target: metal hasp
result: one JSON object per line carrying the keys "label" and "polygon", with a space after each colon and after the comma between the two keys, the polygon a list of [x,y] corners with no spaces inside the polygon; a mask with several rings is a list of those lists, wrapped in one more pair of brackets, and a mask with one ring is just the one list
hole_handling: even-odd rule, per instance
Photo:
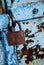
{"label": "metal hasp", "polygon": [[44,17],[43,12],[44,14],[44,3],[40,2],[35,3],[37,4],[33,3],[35,4],[28,4],[23,6],[22,4],[20,7],[20,5],[16,7],[14,6],[11,8],[10,8],[13,14],[13,15],[17,21],[24,21],[32,19],[41,18],[39,17]]}
{"label": "metal hasp", "polygon": [[[6,7],[5,8],[7,13],[8,10],[12,10],[11,11],[14,17],[13,19],[16,19],[18,21],[23,21],[31,19],[36,19],[37,18],[44,17],[44,2],[41,1],[41,2],[38,1],[33,3],[32,1],[31,5],[29,2],[25,3],[22,3],[20,0],[18,3],[18,1],[14,1],[12,4],[11,1],[7,1],[7,0],[5,2]],[[15,2],[17,2],[16,5]]]}
{"label": "metal hasp", "polygon": [[[20,1],[15,0],[15,2],[14,0],[12,4],[11,1],[12,0],[7,1],[9,0],[5,0],[5,4],[6,6],[5,5],[6,12],[6,14],[8,10],[11,10],[13,15],[17,21],[21,21],[31,19],[39,18],[40,17],[44,17],[44,2],[43,1],[39,2],[39,1],[33,3],[32,1],[31,5],[29,2],[25,3],[24,1],[24,3]],[[16,5],[15,3],[16,1]],[[3,4],[3,1],[2,2]]]}

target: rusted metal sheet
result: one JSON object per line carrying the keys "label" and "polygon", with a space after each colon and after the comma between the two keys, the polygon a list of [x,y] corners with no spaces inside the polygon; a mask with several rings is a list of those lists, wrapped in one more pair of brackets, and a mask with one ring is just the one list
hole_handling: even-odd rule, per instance
{"label": "rusted metal sheet", "polygon": [[[41,65],[44,61],[43,61],[43,58],[44,58],[44,52],[43,49],[44,49],[44,17],[39,19],[34,19],[34,20],[27,20],[28,21],[20,22],[21,25],[23,30],[24,30],[25,33],[25,41],[26,41],[26,44],[25,45],[19,45],[19,46],[17,46],[17,51],[19,56],[19,63],[21,65],[23,64],[23,65],[28,65],[29,64],[30,65],[31,64],[31,65],[34,65],[33,63],[35,63],[35,65],[38,65],[37,62]],[[18,30],[18,27],[16,28]],[[37,59],[39,59],[37,60]],[[40,59],[41,58],[41,59]],[[39,60],[39,61],[38,61]],[[42,60],[42,61],[41,60]],[[41,62],[40,62],[41,61]]]}

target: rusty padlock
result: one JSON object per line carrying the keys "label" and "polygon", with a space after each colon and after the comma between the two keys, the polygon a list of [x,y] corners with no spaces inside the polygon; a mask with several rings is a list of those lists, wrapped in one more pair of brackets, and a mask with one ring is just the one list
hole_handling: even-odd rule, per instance
{"label": "rusty padlock", "polygon": [[16,22],[18,25],[20,30],[18,31],[8,31],[7,38],[8,36],[8,44],[11,45],[21,44],[25,44],[25,36],[20,24],[21,23]]}

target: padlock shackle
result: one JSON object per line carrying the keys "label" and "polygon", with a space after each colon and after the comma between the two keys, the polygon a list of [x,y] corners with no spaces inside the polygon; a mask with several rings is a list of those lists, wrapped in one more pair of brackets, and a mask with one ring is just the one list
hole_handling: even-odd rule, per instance
{"label": "padlock shackle", "polygon": [[20,23],[17,21],[16,22],[18,25],[20,30],[22,30]]}
{"label": "padlock shackle", "polygon": [[[21,26],[19,22],[15,20],[16,21],[12,21],[13,25],[15,22],[15,26],[17,22],[18,25],[20,30],[22,30]],[[10,26],[10,22],[9,21],[8,27],[8,31],[12,31],[12,26]],[[13,26],[13,28],[14,28],[14,27]]]}

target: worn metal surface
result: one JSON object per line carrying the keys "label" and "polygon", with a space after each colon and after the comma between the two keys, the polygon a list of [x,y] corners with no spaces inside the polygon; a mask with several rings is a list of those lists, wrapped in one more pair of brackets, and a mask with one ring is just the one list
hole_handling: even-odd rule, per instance
{"label": "worn metal surface", "polygon": [[[32,47],[34,48],[33,46],[36,46],[38,44],[40,45],[40,48],[42,49],[42,48],[44,48],[44,27],[41,27],[41,24],[44,23],[44,18],[40,18],[40,19],[28,20],[23,22],[20,22],[21,25],[22,26],[22,28],[26,34],[27,33],[26,37],[25,37],[26,45],[19,45],[19,46],[17,46],[18,54],[19,55],[19,62],[20,62],[20,65],[24,64],[23,65],[26,65],[27,64],[28,65],[29,64],[29,65],[42,65],[43,64],[44,65],[44,63],[43,62],[44,62],[44,59],[42,63],[42,59],[40,59],[42,57],[40,56],[39,61],[37,60],[37,56],[36,55],[37,54],[36,51],[32,53],[36,53],[36,54],[31,56],[30,54],[32,54],[31,52],[34,51],[33,50],[31,52],[29,52],[30,51],[30,49]],[[41,55],[42,53],[44,54],[43,52],[40,53]],[[40,26],[40,28],[37,27]],[[18,27],[16,28],[18,30]],[[44,24],[42,26],[44,26]],[[39,50],[39,52],[41,51]],[[28,56],[28,54],[30,55]],[[33,57],[33,59],[31,57]],[[30,57],[31,59],[29,59]],[[31,60],[33,60],[32,62]],[[26,32],[27,29],[27,32]],[[38,64],[37,64],[38,61]],[[28,57],[26,58],[26,57]],[[43,57],[44,58],[44,57]],[[27,60],[27,61],[26,61]],[[31,62],[30,62],[31,61]],[[41,61],[41,62],[40,61]],[[32,63],[32,64],[31,64]]]}
{"label": "worn metal surface", "polygon": [[[44,16],[44,3],[40,2],[39,2],[35,4],[24,4],[28,1],[34,2],[41,1],[43,0],[15,0],[15,1],[12,5],[11,7],[11,3],[10,0],[7,0],[8,8],[10,8],[12,10],[13,14],[14,15],[16,20],[19,20],[22,22],[20,22],[20,23],[23,30],[24,30],[25,36],[26,45],[19,45],[17,46],[17,50],[19,58],[18,58],[17,59],[16,48],[15,46],[8,46],[8,43],[7,38],[5,32],[7,32],[7,30],[3,31],[1,29],[2,33],[2,36],[4,47],[1,45],[2,43],[1,41],[0,46],[0,51],[1,49],[0,54],[1,54],[0,57],[1,58],[0,63],[1,65],[17,65],[18,63],[18,59],[19,59],[19,65],[44,65],[44,59],[43,58],[41,59],[40,60],[41,56],[40,58],[36,58],[36,55],[32,55],[33,58],[31,62],[29,58],[28,60],[28,54],[32,53],[27,51],[29,50],[28,49],[38,44],[42,46],[40,46],[41,49],[44,48],[44,17],[40,18],[37,17],[43,16]],[[0,15],[0,29],[6,28],[8,25],[8,16],[4,15]],[[21,20],[25,20],[23,19],[27,20],[25,19],[33,19],[33,20],[22,21]],[[39,54],[44,54],[44,52],[42,52],[38,50],[39,52]],[[6,56],[7,54],[6,59],[5,56],[4,51],[6,51]],[[18,29],[18,24],[16,27],[16,32]],[[3,4],[3,8],[4,6],[4,2],[3,1],[5,0],[2,0]],[[36,16],[37,18],[38,19],[34,19],[31,18],[35,18]],[[34,12],[33,14],[33,10],[34,8]],[[4,61],[5,58],[6,61],[7,62]],[[19,3],[20,4],[17,3],[18,1]],[[8,63],[6,64],[5,64],[6,62]],[[21,57],[22,55],[22,59]],[[15,4],[16,3],[18,4]],[[44,55],[43,56],[44,58]]]}

